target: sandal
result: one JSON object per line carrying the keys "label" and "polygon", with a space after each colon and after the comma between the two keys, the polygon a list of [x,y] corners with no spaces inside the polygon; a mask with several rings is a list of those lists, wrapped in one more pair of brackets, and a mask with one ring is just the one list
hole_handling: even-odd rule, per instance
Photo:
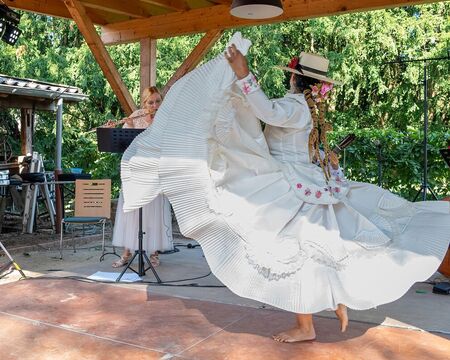
{"label": "sandal", "polygon": [[125,256],[127,257],[121,256],[117,261],[113,262],[112,267],[114,268],[118,268],[127,265],[131,257],[131,255],[129,256]]}
{"label": "sandal", "polygon": [[156,254],[151,254],[150,257],[150,262],[153,267],[156,267],[160,265],[160,260],[157,252]]}

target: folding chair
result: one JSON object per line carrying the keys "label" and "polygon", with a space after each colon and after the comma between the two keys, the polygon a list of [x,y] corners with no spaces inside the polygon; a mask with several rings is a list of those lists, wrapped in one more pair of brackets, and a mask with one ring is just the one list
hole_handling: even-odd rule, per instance
{"label": "folding chair", "polygon": [[110,219],[111,203],[111,179],[88,180],[78,179],[75,182],[75,211],[73,217],[64,217],[61,222],[60,253],[60,260],[63,256],[62,253],[64,226],[64,224],[68,224],[72,225],[72,240],[74,252],[76,252],[75,241],[73,234],[73,225],[83,225],[87,224],[94,225],[102,225],[102,255],[105,251],[105,224]]}

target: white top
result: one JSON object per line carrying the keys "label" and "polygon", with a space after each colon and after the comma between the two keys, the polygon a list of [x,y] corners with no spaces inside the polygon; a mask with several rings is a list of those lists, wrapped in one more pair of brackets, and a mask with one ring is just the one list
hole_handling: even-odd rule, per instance
{"label": "white top", "polygon": [[269,100],[258,84],[253,74],[249,72],[248,76],[236,82],[239,87],[244,94],[255,116],[266,124],[264,135],[268,145],[270,153],[277,160],[285,165],[284,171],[291,184],[297,191],[298,196],[303,200],[315,203],[337,203],[348,190],[348,185],[340,168],[331,172],[332,178],[327,182],[321,168],[310,161],[308,145],[309,135],[312,128],[312,118],[304,94],[288,94],[280,99]]}

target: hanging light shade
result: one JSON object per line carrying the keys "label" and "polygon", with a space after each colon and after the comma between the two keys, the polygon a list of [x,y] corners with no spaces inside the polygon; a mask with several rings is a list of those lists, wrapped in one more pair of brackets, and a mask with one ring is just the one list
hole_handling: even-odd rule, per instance
{"label": "hanging light shade", "polygon": [[231,15],[241,18],[250,19],[264,19],[278,16],[283,13],[283,8],[281,0],[233,0],[230,11]]}

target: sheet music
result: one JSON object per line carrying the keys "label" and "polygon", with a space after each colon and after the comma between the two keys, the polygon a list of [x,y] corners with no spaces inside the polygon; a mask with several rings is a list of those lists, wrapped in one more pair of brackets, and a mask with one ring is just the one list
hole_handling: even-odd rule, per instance
{"label": "sheet music", "polygon": [[[100,272],[100,271],[88,276],[88,279],[104,281],[108,281],[115,282],[118,277],[121,273],[113,272]],[[133,273],[126,273],[121,277],[121,282],[135,282],[142,281],[142,280],[137,274]]]}

